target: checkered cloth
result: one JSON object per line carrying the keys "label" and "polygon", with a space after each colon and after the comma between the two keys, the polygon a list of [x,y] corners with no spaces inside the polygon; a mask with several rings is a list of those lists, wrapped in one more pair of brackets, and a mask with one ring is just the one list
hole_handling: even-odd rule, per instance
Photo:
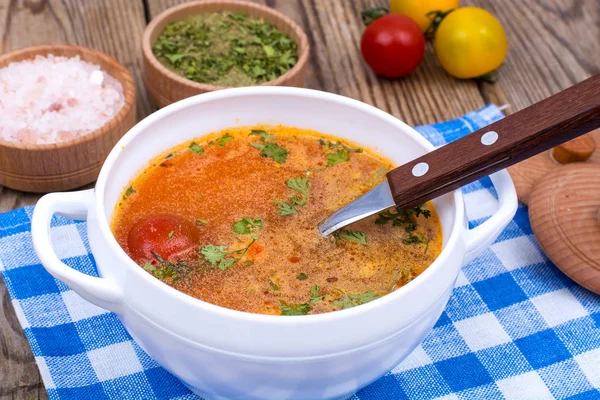
{"label": "checkered cloth", "polygon": [[[351,397],[355,400],[394,399],[547,399],[600,399],[600,298],[571,282],[543,255],[532,234],[525,207],[521,206],[515,218],[492,246],[480,257],[462,269],[449,304],[432,331],[409,357],[388,374]],[[198,398],[155,362],[133,341],[115,315],[88,303],[45,271],[33,251],[30,232],[32,208],[28,207],[0,215],[0,270],[8,287],[14,309],[30,343],[50,399],[193,399]],[[57,255],[68,265],[90,275],[98,274],[88,244],[85,222],[54,217],[51,234]],[[438,147],[503,117],[497,106],[489,106],[455,120],[416,129]],[[494,212],[497,206],[496,194],[488,178],[463,188],[471,228],[481,223]]]}

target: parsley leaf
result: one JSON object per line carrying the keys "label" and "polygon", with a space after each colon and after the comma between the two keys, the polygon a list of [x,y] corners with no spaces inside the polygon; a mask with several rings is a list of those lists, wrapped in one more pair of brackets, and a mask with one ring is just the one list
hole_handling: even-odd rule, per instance
{"label": "parsley leaf", "polygon": [[125,192],[123,198],[124,200],[131,195],[136,192],[131,185]]}
{"label": "parsley leaf", "polygon": [[302,281],[307,279],[308,277],[307,273],[301,272],[297,275],[296,279],[297,277],[297,279]]}
{"label": "parsley leaf", "polygon": [[335,153],[327,154],[327,165],[330,166],[334,166],[341,163],[349,161],[349,152],[345,150],[337,150]]}
{"label": "parsley leaf", "polygon": [[393,213],[391,209],[378,214],[378,218],[374,222],[381,225],[387,224],[391,221],[393,226],[403,226],[408,236],[402,239],[403,244],[418,244],[425,243],[424,233],[415,234],[414,232],[417,228],[417,223],[413,216],[418,217],[421,215],[427,219],[431,216],[431,210],[423,209],[424,205],[423,205],[403,210],[397,210]]}
{"label": "parsley leaf", "polygon": [[171,239],[173,237],[174,233],[174,231],[170,231],[168,234],[168,238]]}
{"label": "parsley leaf", "polygon": [[297,213],[294,207],[288,203],[286,202],[280,202],[278,203],[279,215],[283,216],[292,215]]}
{"label": "parsley leaf", "polygon": [[355,149],[345,145],[340,141],[339,140],[335,143],[334,143],[328,140],[320,139],[319,140],[320,145],[324,147],[324,151],[327,153],[331,150],[343,149],[349,152],[360,153],[364,152],[362,148],[357,148]]}
{"label": "parsley leaf", "polygon": [[163,280],[167,278],[172,278],[173,281],[176,281],[180,279],[180,276],[184,275],[189,271],[189,266],[185,262],[179,261],[175,263],[170,262],[165,260],[153,251],[150,252],[156,260],[159,266],[154,265],[149,261],[145,261],[143,268],[151,273],[155,277],[160,280]]}
{"label": "parsley leaf", "polygon": [[277,144],[269,141],[276,136],[263,130],[252,130],[249,136],[256,135],[260,137],[263,143],[251,143],[250,145],[260,150],[259,154],[263,157],[270,157],[275,161],[279,163],[285,163],[287,159],[289,152],[285,149]]}
{"label": "parsley leaf", "polygon": [[222,147],[230,141],[234,139],[234,137],[228,133],[226,133],[226,134],[219,138],[215,140],[220,147]]}
{"label": "parsley leaf", "polygon": [[235,233],[242,234],[249,234],[257,227],[262,227],[262,219],[260,218],[253,219],[249,217],[246,217],[241,220],[235,223],[232,228]]}
{"label": "parsley leaf", "polygon": [[270,157],[275,161],[279,163],[285,163],[289,154],[287,150],[275,143],[271,142],[266,142],[268,143],[264,144],[252,143],[251,145],[260,149],[261,150],[259,154],[263,157]]}
{"label": "parsley leaf", "polygon": [[368,246],[366,234],[363,232],[357,231],[345,230],[341,229],[334,233],[335,239],[345,239],[356,242],[365,246]]}
{"label": "parsley leaf", "polygon": [[[232,266],[236,262],[243,258],[248,250],[254,243],[257,239],[253,239],[246,247],[237,250],[229,251],[227,246],[218,246],[211,244],[205,246],[200,249],[201,254],[204,256],[205,260],[209,262],[212,266],[216,266],[220,270],[224,270]],[[240,254],[237,258],[234,256]]]}
{"label": "parsley leaf", "polygon": [[274,134],[271,134],[263,130],[252,130],[249,136],[251,136],[255,135],[260,137],[260,138],[263,142],[267,142],[272,139],[276,137],[275,136]]}
{"label": "parsley leaf", "polygon": [[296,206],[304,206],[307,202],[310,196],[310,192],[311,184],[307,176],[304,177],[291,178],[286,181],[287,187],[299,193],[296,195],[292,195],[288,196],[289,202],[281,201],[276,201],[279,210],[279,214],[282,216],[297,214]]}
{"label": "parsley leaf", "polygon": [[296,196],[292,197],[292,204],[300,206],[305,205],[308,200],[309,196],[309,192],[311,184],[308,180],[308,176],[303,177],[291,178],[286,181],[287,186],[292,189],[298,192],[302,196]]}
{"label": "parsley leaf", "polygon": [[323,295],[319,296],[320,288],[320,286],[316,285],[315,285],[311,287],[310,294],[309,304],[311,305],[316,303],[319,301],[323,300],[324,296]]}
{"label": "parsley leaf", "polygon": [[424,234],[422,233],[417,234],[411,233],[410,232],[408,237],[402,239],[403,244],[420,244],[425,243]]}
{"label": "parsley leaf", "polygon": [[231,258],[227,259],[226,257],[230,254],[227,251],[227,246],[216,246],[211,244],[205,246],[201,248],[201,253],[205,258],[211,265],[216,266],[221,270],[225,269],[232,265],[235,260]]}
{"label": "parsley leaf", "polygon": [[310,310],[310,306],[308,303],[296,304],[289,304],[282,300],[280,300],[280,305],[281,315],[289,316],[306,315]]}
{"label": "parsley leaf", "polygon": [[336,300],[333,302],[334,306],[339,307],[345,309],[353,307],[367,303],[376,299],[380,297],[379,295],[371,290],[360,294],[348,294],[343,291],[344,297],[340,300]]}
{"label": "parsley leaf", "polygon": [[199,155],[203,155],[205,153],[204,148],[195,142],[192,142],[189,147],[189,150]]}
{"label": "parsley leaf", "polygon": [[197,219],[196,221],[196,225],[204,225],[208,224],[208,220],[204,219]]}

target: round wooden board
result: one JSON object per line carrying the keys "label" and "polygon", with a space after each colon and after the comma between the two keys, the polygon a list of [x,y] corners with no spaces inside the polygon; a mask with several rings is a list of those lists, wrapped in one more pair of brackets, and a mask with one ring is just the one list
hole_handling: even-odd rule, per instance
{"label": "round wooden board", "polygon": [[[552,150],[550,150],[521,162],[513,166],[508,168],[508,170],[515,185],[519,201],[525,204],[529,204],[529,199],[534,186],[541,181],[544,176],[552,170],[563,165],[555,161],[552,156]],[[587,134],[595,140],[597,146],[596,150],[585,163],[600,164],[600,130],[595,130]]]}
{"label": "round wooden board", "polygon": [[532,191],[529,204],[529,214],[533,231],[540,245],[549,258],[569,277],[584,287],[600,295],[600,223],[598,219],[600,207],[600,164],[576,163],[552,170]]}

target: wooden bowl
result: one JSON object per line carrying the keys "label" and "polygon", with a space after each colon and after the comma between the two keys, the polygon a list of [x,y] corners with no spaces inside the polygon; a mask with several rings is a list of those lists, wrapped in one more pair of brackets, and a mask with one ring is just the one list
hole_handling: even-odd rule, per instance
{"label": "wooden bowl", "polygon": [[166,10],[151,21],[147,26],[144,32],[142,45],[144,64],[144,72],[145,84],[152,101],[159,107],[163,107],[177,101],[191,96],[225,88],[223,87],[200,83],[187,79],[171,71],[160,63],[152,52],[152,47],[169,22],[204,13],[221,11],[244,12],[251,16],[261,18],[271,23],[297,43],[298,49],[298,62],[288,72],[273,80],[259,84],[266,86],[283,86],[304,87],[307,72],[309,53],[309,45],[307,36],[297,24],[286,16],[266,6],[243,1],[231,0],[204,0],[188,2]]}
{"label": "wooden bowl", "polygon": [[50,55],[72,57],[79,55],[82,60],[98,65],[106,72],[122,84],[124,95],[124,104],[120,111],[113,119],[97,130],[86,135],[70,141],[53,144],[22,144],[0,140],[0,185],[27,192],[45,192],[70,190],[95,181],[106,157],[116,143],[136,122],[135,89],[132,78],[127,69],[111,57],[92,49],[73,45],[43,45],[18,50],[0,56],[0,69],[11,63],[31,59],[38,55]]}

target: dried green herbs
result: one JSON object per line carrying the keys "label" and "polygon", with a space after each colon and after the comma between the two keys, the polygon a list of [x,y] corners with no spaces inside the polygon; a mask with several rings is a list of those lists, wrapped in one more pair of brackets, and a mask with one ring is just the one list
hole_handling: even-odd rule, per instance
{"label": "dried green herbs", "polygon": [[220,86],[245,86],[257,84],[277,78],[292,68],[298,60],[297,45],[294,41],[270,23],[243,13],[218,12],[200,14],[188,20],[169,22],[153,47],[153,54],[167,67],[190,80]]}

